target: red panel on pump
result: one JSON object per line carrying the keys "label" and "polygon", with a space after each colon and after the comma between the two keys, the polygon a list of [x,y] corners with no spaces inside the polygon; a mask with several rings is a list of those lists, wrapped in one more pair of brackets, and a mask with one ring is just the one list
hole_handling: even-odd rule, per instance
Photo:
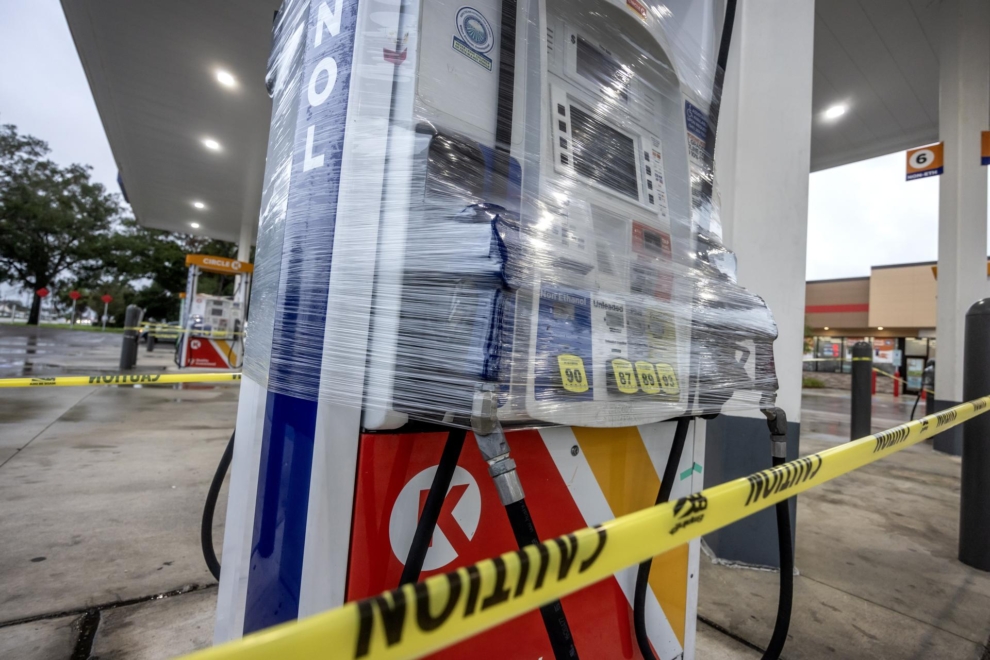
{"label": "red panel on pump", "polygon": [[[446,432],[405,434],[365,434],[361,438],[347,589],[348,601],[369,596],[397,587],[403,566],[398,557],[405,556],[443,448]],[[473,438],[469,432],[428,553],[422,577],[443,573],[517,548],[509,522]],[[613,577],[563,599],[563,605],[580,655],[590,658],[642,658],[634,641],[631,607]],[[587,526],[537,431],[521,431],[507,435],[533,518],[542,539],[558,536]],[[534,660],[553,657],[540,614],[537,610],[438,653],[433,658],[517,658]]]}
{"label": "red panel on pump", "polygon": [[183,366],[191,367],[230,369],[231,365],[220,350],[230,351],[230,347],[226,341],[211,340],[207,338],[191,336],[183,339],[188,342],[185,362]]}

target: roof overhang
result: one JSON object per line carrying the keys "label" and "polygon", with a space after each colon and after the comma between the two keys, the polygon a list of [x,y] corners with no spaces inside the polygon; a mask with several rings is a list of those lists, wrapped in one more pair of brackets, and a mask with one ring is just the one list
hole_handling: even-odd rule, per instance
{"label": "roof overhang", "polygon": [[[135,2],[131,0],[62,0],[62,5],[135,215],[143,226],[198,233],[236,242],[243,221],[254,227],[259,209],[271,106],[264,84],[273,15],[281,0]],[[938,4],[925,0],[873,2],[817,2],[815,28],[811,170],[816,171],[933,142],[938,140],[938,85],[937,32]],[[215,78],[220,68],[235,75],[238,87],[225,89]],[[824,119],[824,110],[840,102],[848,107],[846,114],[835,120]],[[202,144],[206,138],[217,140],[222,149],[212,152]],[[201,211],[192,206],[197,200],[206,205]]]}
{"label": "roof overhang", "polygon": [[[144,226],[199,234],[237,242],[243,219],[255,225],[260,204],[271,109],[264,83],[270,47],[272,22],[281,0],[169,0],[165,2],[135,2],[131,0],[62,0],[62,6],[129,199],[138,221]],[[236,86],[227,88],[216,79],[219,69],[234,75]],[[214,152],[204,146],[204,139],[214,139],[222,147]],[[201,202],[205,208],[196,209],[193,202]]]}

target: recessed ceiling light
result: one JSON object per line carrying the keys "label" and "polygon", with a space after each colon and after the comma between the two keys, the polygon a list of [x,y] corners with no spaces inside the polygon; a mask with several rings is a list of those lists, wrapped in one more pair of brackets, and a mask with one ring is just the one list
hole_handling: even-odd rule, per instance
{"label": "recessed ceiling light", "polygon": [[880,326],[876,328],[880,331],[884,330],[884,327]]}
{"label": "recessed ceiling light", "polygon": [[827,326],[823,328],[827,331],[831,329]]}
{"label": "recessed ceiling light", "polygon": [[200,223],[196,222],[190,222],[189,224],[193,229],[197,229],[200,228]]}
{"label": "recessed ceiling light", "polygon": [[211,138],[205,138],[202,142],[208,149],[216,151],[220,150],[220,144],[215,140]]}
{"label": "recessed ceiling light", "polygon": [[845,104],[836,104],[826,109],[824,113],[825,118],[830,120],[839,118],[847,112],[848,108]]}
{"label": "recessed ceiling light", "polygon": [[222,70],[218,70],[216,74],[217,80],[223,85],[227,87],[234,87],[237,82],[233,75],[226,71]]}
{"label": "recessed ceiling light", "polygon": [[203,209],[205,208],[205,204],[203,202],[199,201],[195,201],[191,204],[197,209]]}

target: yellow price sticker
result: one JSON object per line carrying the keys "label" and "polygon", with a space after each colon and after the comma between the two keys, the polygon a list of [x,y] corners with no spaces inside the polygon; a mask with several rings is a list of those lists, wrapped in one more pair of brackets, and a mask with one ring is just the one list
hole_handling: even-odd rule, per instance
{"label": "yellow price sticker", "polygon": [[676,373],[671,365],[664,363],[656,363],[656,369],[659,380],[659,384],[664,393],[670,395],[679,395],[680,390]]}
{"label": "yellow price sticker", "polygon": [[621,359],[613,359],[611,363],[617,387],[621,393],[628,394],[635,394],[638,390],[638,385],[632,363],[627,360]]}
{"label": "yellow price sticker", "polygon": [[557,357],[559,369],[563,385],[565,390],[576,393],[583,393],[588,391],[589,387],[583,360],[581,357],[570,354],[562,354]]}
{"label": "yellow price sticker", "polygon": [[638,376],[641,389],[648,394],[659,394],[661,390],[655,368],[651,363],[644,361],[637,361],[635,364],[636,372]]}

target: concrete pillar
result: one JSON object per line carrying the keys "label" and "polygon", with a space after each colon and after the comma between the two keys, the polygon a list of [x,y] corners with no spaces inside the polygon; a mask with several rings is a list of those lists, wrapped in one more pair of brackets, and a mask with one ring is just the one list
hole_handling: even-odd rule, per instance
{"label": "concrete pillar", "polygon": [[258,223],[258,212],[257,208],[250,208],[245,211],[241,224],[238,245],[237,261],[250,261],[251,252],[251,248],[254,242]]}
{"label": "concrete pillar", "polygon": [[[238,245],[237,260],[243,262],[249,262],[251,259],[251,249],[255,239],[255,235],[258,225],[258,205],[245,208],[243,215],[240,229]],[[235,290],[240,300],[246,305],[248,293],[244,284],[244,276],[238,275],[235,279]]]}
{"label": "concrete pillar", "polygon": [[[803,348],[808,196],[810,166],[814,15],[814,0],[740,0],[728,62],[716,146],[716,184],[720,192],[723,242],[738,255],[738,282],[763,297],[772,310],[780,332],[774,348],[779,387],[777,403],[788,416],[788,458],[798,456]],[[756,410],[747,415],[723,415],[707,423],[705,481],[706,487],[771,466],[771,449],[766,421]],[[723,559],[774,566],[778,565],[774,511],[767,510],[706,537],[709,546]]]}
{"label": "concrete pillar", "polygon": [[[942,0],[940,11],[940,140],[944,142],[944,173],[940,178],[937,311],[936,410],[942,410],[962,401],[964,319],[969,306],[984,297],[987,284],[987,171],[980,164],[980,136],[990,120],[990,4],[984,0]],[[962,448],[961,428],[957,427],[935,437],[933,445],[936,450],[960,456]]]}

